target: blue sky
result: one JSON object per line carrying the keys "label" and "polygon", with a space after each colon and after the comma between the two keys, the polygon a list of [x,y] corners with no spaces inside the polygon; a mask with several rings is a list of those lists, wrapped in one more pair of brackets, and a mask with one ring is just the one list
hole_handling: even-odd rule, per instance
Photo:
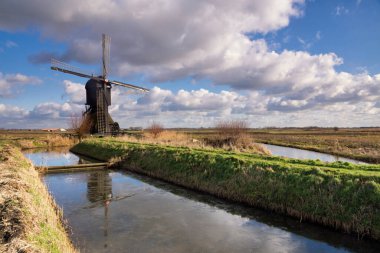
{"label": "blue sky", "polygon": [[129,95],[127,89],[113,88],[113,104],[110,108],[111,114],[123,127],[146,126],[153,121],[158,121],[169,127],[208,127],[223,119],[240,119],[248,121],[251,127],[280,126],[380,126],[380,98],[380,0],[317,1],[288,0],[248,1],[205,1],[201,2],[165,0],[154,2],[146,1],[115,1],[111,4],[104,0],[84,1],[76,5],[63,1],[16,1],[5,0],[0,3],[0,128],[15,128],[67,127],[71,115],[80,113],[84,108],[84,79],[50,70],[50,57],[54,57],[90,72],[100,73],[101,53],[101,34],[106,31],[111,37],[111,79],[132,83],[152,89],[148,94]]}

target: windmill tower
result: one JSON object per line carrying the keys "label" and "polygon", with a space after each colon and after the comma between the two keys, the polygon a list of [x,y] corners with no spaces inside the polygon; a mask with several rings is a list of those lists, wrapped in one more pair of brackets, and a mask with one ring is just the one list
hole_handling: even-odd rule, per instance
{"label": "windmill tower", "polygon": [[102,36],[102,75],[97,76],[86,74],[71,65],[52,59],[52,65],[50,69],[82,77],[89,79],[85,85],[86,91],[86,110],[84,113],[84,119],[83,124],[87,124],[86,128],[88,128],[90,133],[102,135],[113,134],[119,131],[119,124],[113,121],[108,111],[108,108],[111,104],[111,91],[112,85],[122,86],[140,92],[148,92],[149,90],[145,88],[117,81],[111,81],[107,79],[109,71],[110,55],[110,37],[104,34]]}

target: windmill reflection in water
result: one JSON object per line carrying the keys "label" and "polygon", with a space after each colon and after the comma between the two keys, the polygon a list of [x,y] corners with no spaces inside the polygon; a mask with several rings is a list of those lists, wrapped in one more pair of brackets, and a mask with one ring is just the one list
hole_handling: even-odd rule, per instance
{"label": "windmill reflection in water", "polygon": [[[108,237],[108,226],[109,222],[108,218],[109,210],[111,202],[122,200],[131,197],[136,194],[131,194],[123,196],[114,196],[112,190],[112,179],[108,171],[97,171],[90,173],[88,178],[87,185],[87,198],[91,204],[91,205],[84,207],[84,209],[104,207],[104,237]],[[104,247],[107,248],[107,240],[106,240]]]}

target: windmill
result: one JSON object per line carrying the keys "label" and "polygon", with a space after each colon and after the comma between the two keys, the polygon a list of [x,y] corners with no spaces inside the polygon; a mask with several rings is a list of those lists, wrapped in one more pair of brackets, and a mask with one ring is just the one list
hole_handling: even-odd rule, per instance
{"label": "windmill", "polygon": [[54,70],[86,78],[89,78],[85,86],[86,90],[86,109],[83,115],[84,119],[82,124],[86,124],[85,128],[87,128],[91,134],[107,135],[111,133],[114,134],[120,130],[118,123],[113,121],[108,111],[108,108],[111,104],[111,91],[112,85],[116,85],[128,88],[140,92],[148,92],[148,89],[134,85],[116,81],[111,81],[107,79],[109,71],[110,55],[110,36],[103,34],[102,37],[102,76],[97,76],[86,74],[74,67],[58,60],[52,59],[51,69]]}

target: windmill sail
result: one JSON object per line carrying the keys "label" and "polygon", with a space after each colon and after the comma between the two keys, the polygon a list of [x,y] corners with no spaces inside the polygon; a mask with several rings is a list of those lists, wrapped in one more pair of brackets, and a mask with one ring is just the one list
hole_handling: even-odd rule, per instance
{"label": "windmill sail", "polygon": [[82,77],[87,78],[94,78],[93,74],[87,74],[82,72],[85,72],[78,68],[66,63],[53,58],[51,60],[51,69],[54,70]]}
{"label": "windmill sail", "polygon": [[106,79],[107,79],[108,71],[109,71],[110,57],[110,40],[111,40],[109,36],[105,34],[103,34],[102,37],[102,60],[103,78]]}
{"label": "windmill sail", "polygon": [[139,86],[134,85],[121,82],[117,81],[109,81],[110,84],[118,85],[121,86],[133,89],[143,91],[143,92],[147,92],[150,90]]}

